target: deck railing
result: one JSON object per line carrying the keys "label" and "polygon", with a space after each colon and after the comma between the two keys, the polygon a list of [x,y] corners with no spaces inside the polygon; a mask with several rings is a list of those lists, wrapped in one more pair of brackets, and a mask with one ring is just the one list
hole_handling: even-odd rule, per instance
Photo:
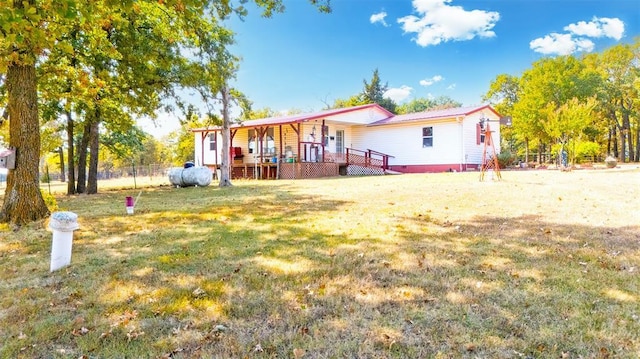
{"label": "deck railing", "polygon": [[395,158],[393,156],[369,149],[365,151],[351,148],[346,148],[346,163],[365,167],[369,167],[380,168],[383,170],[387,170],[389,167],[389,158]]}

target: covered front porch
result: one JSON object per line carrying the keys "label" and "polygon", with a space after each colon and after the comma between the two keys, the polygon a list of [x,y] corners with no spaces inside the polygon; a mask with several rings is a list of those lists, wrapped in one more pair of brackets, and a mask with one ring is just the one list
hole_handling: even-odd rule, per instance
{"label": "covered front porch", "polygon": [[[230,129],[229,160],[232,178],[281,179],[319,178],[358,173],[355,169],[359,167],[373,168],[377,166],[383,172],[388,166],[389,156],[375,151],[350,149],[348,144],[355,142],[354,126],[361,126],[372,119],[385,118],[390,114],[376,104],[351,108],[328,110],[312,114],[305,114],[246,121],[242,123],[232,125]],[[196,143],[195,163],[207,167],[218,171],[222,162],[222,144],[221,127],[195,129]],[[365,170],[360,173],[367,174]]]}
{"label": "covered front porch", "polygon": [[[298,179],[332,177],[340,175],[381,175],[386,173],[389,168],[389,158],[394,157],[372,150],[363,151],[346,147],[344,154],[327,153],[324,162],[314,162],[286,160],[286,156],[279,162],[277,158],[264,162],[242,163],[236,162],[231,165],[231,179]],[[220,165],[214,167],[209,166],[217,175]]]}

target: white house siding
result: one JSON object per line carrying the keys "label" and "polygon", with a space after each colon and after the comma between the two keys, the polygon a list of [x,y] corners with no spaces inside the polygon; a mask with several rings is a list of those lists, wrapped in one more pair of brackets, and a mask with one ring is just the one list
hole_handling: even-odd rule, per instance
{"label": "white house siding", "polygon": [[[353,128],[353,140],[352,147],[356,149],[365,150],[369,149],[393,156],[389,161],[390,166],[437,165],[448,164],[460,164],[462,156],[461,132],[459,123],[453,122],[422,121],[418,122],[381,126],[363,127],[359,126]],[[423,147],[422,129],[429,126],[433,127],[433,147]]]}
{"label": "white house siding", "polygon": [[327,151],[333,153],[338,153],[336,146],[337,142],[337,138],[336,133],[340,130],[344,131],[343,146],[344,146],[343,150],[346,151],[346,148],[349,147],[349,141],[351,134],[350,126],[341,125],[330,123],[332,124],[328,124],[329,142],[327,147]]}
{"label": "white house siding", "polygon": [[500,133],[499,118],[492,112],[488,111],[488,113],[474,113],[464,119],[464,136],[466,164],[478,166],[482,161],[482,153],[484,149],[484,143],[477,144],[477,125],[482,117],[490,120],[489,124],[492,132],[492,140],[495,147],[496,153],[500,153]]}
{"label": "white house siding", "polygon": [[[209,134],[205,134],[205,132],[194,132],[195,149],[194,154],[194,161],[196,165],[210,165],[215,164],[215,151],[210,151]],[[217,134],[217,140],[218,146],[221,142],[221,138],[219,134]],[[204,153],[202,150],[204,145]]]}

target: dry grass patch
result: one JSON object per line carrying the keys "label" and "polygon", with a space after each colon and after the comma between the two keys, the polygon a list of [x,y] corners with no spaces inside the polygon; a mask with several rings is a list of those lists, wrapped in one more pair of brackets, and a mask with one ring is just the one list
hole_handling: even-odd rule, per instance
{"label": "dry grass patch", "polygon": [[0,357],[159,357],[422,358],[431,357],[634,358],[640,353],[640,252],[639,169],[618,170],[505,172],[503,182],[478,182],[478,173],[456,173],[292,181],[237,181],[232,189],[151,187],[143,189],[134,216],[125,215],[124,196],[137,196],[139,190],[119,189],[92,196],[57,197],[60,208],[78,213],[81,228],[75,232],[72,265],[55,273],[48,272],[51,235],[45,228],[46,220],[15,232],[3,230],[0,248],[3,270],[0,274]]}

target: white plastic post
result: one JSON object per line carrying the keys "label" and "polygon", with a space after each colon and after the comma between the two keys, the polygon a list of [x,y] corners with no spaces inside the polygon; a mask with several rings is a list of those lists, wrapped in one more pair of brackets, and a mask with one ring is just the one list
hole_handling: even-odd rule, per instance
{"label": "white plastic post", "polygon": [[51,216],[49,226],[53,233],[51,256],[50,271],[52,272],[69,265],[70,264],[72,248],[73,231],[79,228],[77,221],[77,215],[72,212],[54,212]]}

